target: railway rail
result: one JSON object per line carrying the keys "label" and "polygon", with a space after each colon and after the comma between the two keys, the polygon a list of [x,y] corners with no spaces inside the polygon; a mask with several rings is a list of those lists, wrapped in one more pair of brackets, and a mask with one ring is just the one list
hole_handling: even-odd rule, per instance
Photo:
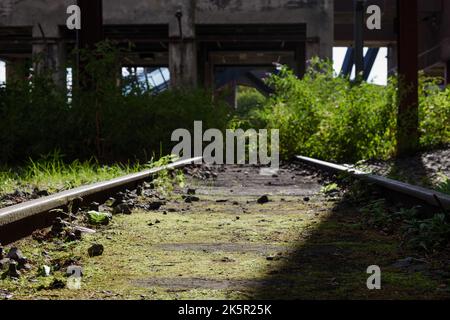
{"label": "railway rail", "polygon": [[[122,190],[135,188],[138,184],[150,179],[159,172],[168,169],[178,168],[201,161],[202,157],[198,157],[180,161],[164,166],[148,170],[103,182],[93,184],[76,188],[45,197],[0,209],[0,243],[7,244],[25,237],[37,230],[50,226],[59,214],[56,209],[65,208],[69,205],[81,206],[92,201],[100,201],[108,199],[110,195]],[[356,169],[302,156],[296,156],[297,160],[304,163],[322,170],[348,174],[354,177],[401,195],[403,195],[436,208],[446,210],[450,209],[450,196],[439,192],[416,186],[379,176],[363,172]]]}
{"label": "railway rail", "polygon": [[203,160],[201,157],[197,157],[179,161],[163,166],[128,175],[103,182],[88,185],[65,191],[48,196],[0,209],[0,243],[6,244],[22,238],[30,234],[34,231],[40,229],[50,226],[59,213],[55,210],[66,207],[70,204],[76,206],[80,206],[91,201],[99,201],[108,199],[110,195],[122,190],[129,188],[135,188],[138,184],[150,179],[154,175],[166,169],[174,169]]}

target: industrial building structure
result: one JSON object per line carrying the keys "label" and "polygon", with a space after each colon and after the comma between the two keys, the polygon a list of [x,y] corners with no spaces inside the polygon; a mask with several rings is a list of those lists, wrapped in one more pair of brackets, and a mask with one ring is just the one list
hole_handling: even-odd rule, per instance
{"label": "industrial building structure", "polygon": [[[398,73],[408,91],[401,100],[398,115],[398,153],[414,150],[418,140],[418,71],[422,70],[430,75],[442,77],[446,83],[450,83],[450,1],[442,0],[212,0],[38,0],[0,0],[0,60],[6,61],[6,80],[27,76],[29,70],[26,61],[38,74],[43,69],[51,72],[56,83],[66,86],[68,59],[74,48],[89,48],[104,39],[114,40],[119,47],[134,43],[133,50],[127,54],[125,65],[118,66],[118,75],[121,67],[143,67],[152,71],[165,66],[170,70],[170,87],[189,87],[202,86],[215,89],[232,88],[229,100],[232,105],[236,100],[236,87],[240,84],[253,86],[263,93],[271,93],[263,79],[268,72],[274,72],[274,63],[286,64],[300,77],[305,73],[307,60],[314,56],[332,59],[333,46],[349,47],[341,72],[349,75],[354,65],[358,75],[362,74],[367,79],[380,47],[388,47],[389,74]],[[68,7],[75,4],[81,8],[81,30],[71,30],[67,27]],[[370,14],[365,10],[375,4],[380,10],[380,28],[370,28],[365,24]],[[364,58],[363,46],[371,47]],[[70,66],[81,73],[79,64]],[[169,88],[169,83],[164,83],[160,89]],[[43,59],[34,60],[38,56]]]}
{"label": "industrial building structure", "polygon": [[[14,78],[15,67],[34,55],[44,52],[47,58],[43,67],[59,70],[60,74],[55,76],[55,81],[65,81],[64,68],[67,57],[79,41],[101,38],[113,39],[121,43],[133,42],[136,46],[128,58],[129,65],[148,67],[166,66],[170,68],[172,85],[223,84],[229,81],[247,81],[256,86],[261,74],[276,62],[288,65],[300,75],[305,71],[305,60],[315,55],[331,59],[333,46],[351,47],[354,43],[354,11],[353,0],[137,0],[86,1],[64,0],[0,0],[0,59],[6,61],[7,78]],[[448,77],[450,56],[450,2],[441,0],[418,0],[418,69],[425,70],[430,74]],[[389,47],[389,72],[396,71],[398,30],[396,26],[398,0],[370,0],[365,2],[366,6],[374,4],[381,8],[382,20],[380,30],[363,29],[364,44],[369,47]],[[68,29],[66,25],[68,6],[78,3],[82,9],[82,29],[78,32]],[[350,51],[347,65],[352,62]],[[369,62],[374,57],[367,57]],[[405,1],[412,4],[416,1]]]}

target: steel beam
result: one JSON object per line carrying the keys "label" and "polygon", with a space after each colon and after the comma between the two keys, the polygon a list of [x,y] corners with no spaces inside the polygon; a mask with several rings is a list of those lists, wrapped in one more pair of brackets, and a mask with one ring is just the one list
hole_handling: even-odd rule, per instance
{"label": "steel beam", "polygon": [[346,54],[345,56],[341,70],[341,75],[346,76],[350,76],[354,65],[354,49],[352,48],[347,48]]}
{"label": "steel beam", "polygon": [[414,152],[418,145],[418,43],[418,0],[397,0],[398,6],[398,72],[400,80],[399,87],[400,102],[397,119],[397,154],[400,156]]}
{"label": "steel beam", "polygon": [[365,81],[367,81],[369,77],[375,62],[380,49],[378,48],[369,48],[364,58],[364,73],[363,77]]}

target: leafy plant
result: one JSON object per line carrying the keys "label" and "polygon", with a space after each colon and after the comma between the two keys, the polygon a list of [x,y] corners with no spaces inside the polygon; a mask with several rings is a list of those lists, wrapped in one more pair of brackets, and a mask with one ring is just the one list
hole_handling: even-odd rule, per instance
{"label": "leafy plant", "polygon": [[91,159],[95,157],[104,163],[119,161],[123,162],[139,160],[144,163],[149,160],[148,156],[158,151],[162,154],[169,154],[175,144],[171,139],[172,132],[177,129],[184,128],[193,132],[193,125],[196,120],[203,121],[203,129],[214,128],[225,130],[233,111],[218,97],[213,98],[213,92],[201,88],[188,90],[169,90],[157,95],[136,83],[136,78],[130,77],[120,80],[120,66],[125,64],[123,50],[119,50],[114,43],[106,41],[101,43],[92,51],[80,50],[81,61],[85,67],[81,83],[89,89],[84,89],[74,86],[69,100],[66,88],[61,88],[53,83],[49,74],[32,74],[32,81],[27,80],[12,82],[0,89],[0,162],[7,163],[21,164],[29,158],[38,159],[54,150],[60,150],[65,156],[66,161]]}
{"label": "leafy plant", "polygon": [[93,211],[89,211],[87,214],[88,222],[93,225],[108,225],[111,219],[111,215],[109,213]]}
{"label": "leafy plant", "polygon": [[438,185],[437,190],[438,191],[443,193],[450,194],[450,178],[446,177],[444,177],[444,180]]}
{"label": "leafy plant", "polygon": [[[175,186],[185,187],[185,180],[184,175],[182,171],[177,169],[165,169],[158,172],[155,176],[152,182],[156,190],[160,193],[167,196],[173,192]],[[163,157],[156,161],[152,161],[146,166],[150,168],[162,167],[166,166],[171,163],[176,161],[179,157],[172,155]]]}
{"label": "leafy plant", "polygon": [[[282,67],[279,74],[271,76],[268,82],[276,91],[261,107],[251,110],[245,115],[241,115],[232,122],[235,126],[276,129],[280,129],[280,140],[281,156],[286,159],[298,154],[339,162],[355,162],[372,158],[387,159],[394,155],[396,143],[398,94],[397,79],[391,77],[386,86],[380,86],[365,82],[353,83],[349,78],[335,75],[331,62],[313,58],[305,76],[300,79],[286,67]],[[438,85],[439,80],[422,76],[420,80],[420,105],[419,109],[421,137],[419,146],[426,148],[450,142],[450,86],[443,90]]]}
{"label": "leafy plant", "polygon": [[410,219],[406,221],[403,227],[404,236],[407,240],[407,242],[410,246],[422,248],[427,251],[430,251],[444,247],[449,243],[450,239],[450,224],[449,224],[445,214],[435,214],[432,218],[426,219]]}
{"label": "leafy plant", "polygon": [[327,195],[335,192],[339,191],[339,187],[336,183],[332,183],[322,187],[320,192]]}

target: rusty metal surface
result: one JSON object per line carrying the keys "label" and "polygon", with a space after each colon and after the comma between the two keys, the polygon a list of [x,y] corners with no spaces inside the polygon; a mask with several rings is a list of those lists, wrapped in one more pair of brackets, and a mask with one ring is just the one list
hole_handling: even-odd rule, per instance
{"label": "rusty metal surface", "polygon": [[149,178],[154,174],[166,169],[177,168],[201,160],[201,157],[183,160],[161,167],[155,168],[137,173],[128,175],[107,181],[79,187],[52,195],[1,209],[0,210],[0,228],[27,218],[47,212],[54,209],[62,207],[77,199],[89,197],[98,193],[103,193],[120,188],[120,187],[143,181]]}
{"label": "rusty metal surface", "polygon": [[450,209],[450,196],[439,192],[421,187],[398,181],[384,177],[366,173],[352,168],[302,156],[296,156],[297,159],[306,163],[318,166],[323,169],[338,172],[343,172],[360,179],[362,179],[375,184],[383,188],[423,201],[432,206],[445,209]]}

